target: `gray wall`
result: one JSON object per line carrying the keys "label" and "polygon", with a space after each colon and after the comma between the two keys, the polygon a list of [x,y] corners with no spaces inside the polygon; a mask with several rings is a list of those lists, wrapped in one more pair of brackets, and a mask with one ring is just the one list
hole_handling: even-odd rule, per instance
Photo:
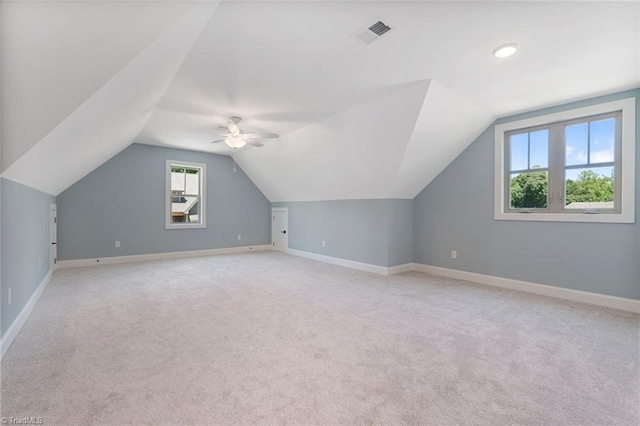
{"label": "gray wall", "polygon": [[[0,179],[1,207],[1,262],[2,266],[1,275],[1,335],[5,333],[49,271],[50,235],[49,219],[50,215],[50,204],[56,203],[54,197],[31,188],[5,179]],[[8,288],[12,288],[12,305],[7,305]],[[43,262],[40,270],[39,261]]]}
{"label": "gray wall", "polygon": [[[411,217],[412,213],[411,200],[395,200],[367,199],[365,200],[340,200],[297,202],[283,202],[273,203],[272,207],[288,207],[288,218],[289,248],[386,267],[411,262]],[[326,241],[326,246],[322,248],[322,240]],[[390,239],[391,230],[394,238]]]}
{"label": "gray wall", "polygon": [[[231,157],[147,145],[133,144],[56,197],[58,208],[58,259],[63,260],[157,253],[266,244],[270,244],[270,203],[239,167],[233,173]],[[165,172],[167,159],[206,163],[207,216],[205,229],[165,229]],[[121,248],[115,248],[115,240],[121,241]],[[237,241],[237,234],[242,234],[242,241]]]}
{"label": "gray wall", "polygon": [[388,201],[389,207],[389,231],[388,254],[388,266],[395,266],[413,262],[413,200],[407,200],[393,199]]}
{"label": "gray wall", "polygon": [[[494,129],[493,124],[414,199],[414,262],[426,264],[623,297],[640,299],[640,224],[616,224],[497,221],[493,219],[494,169]],[[640,90],[634,90],[502,119],[495,123],[500,123],[633,96],[640,97]],[[640,149],[637,149],[636,170],[636,183],[640,180]],[[636,184],[636,217],[640,209],[640,185]],[[640,136],[640,103],[637,99],[637,132]],[[458,260],[450,259],[451,250],[458,250]]]}

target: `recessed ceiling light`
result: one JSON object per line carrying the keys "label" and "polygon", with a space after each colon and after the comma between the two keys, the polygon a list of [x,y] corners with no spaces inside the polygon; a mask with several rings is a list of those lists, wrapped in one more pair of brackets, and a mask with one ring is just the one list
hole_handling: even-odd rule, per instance
{"label": "recessed ceiling light", "polygon": [[519,46],[517,43],[509,43],[498,46],[492,52],[496,57],[500,58],[504,58],[512,55],[518,50]]}

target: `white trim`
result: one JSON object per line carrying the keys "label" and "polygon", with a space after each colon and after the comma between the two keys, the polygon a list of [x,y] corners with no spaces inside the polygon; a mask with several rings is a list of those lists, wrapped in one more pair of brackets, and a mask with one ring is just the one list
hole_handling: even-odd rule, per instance
{"label": "white trim", "polygon": [[420,272],[473,282],[486,285],[552,297],[567,300],[637,313],[640,313],[640,300],[618,297],[542,284],[540,284],[494,276],[428,265],[416,263],[414,263],[414,270]]}
{"label": "white trim", "polygon": [[68,268],[109,264],[116,264],[137,262],[172,259],[209,256],[223,254],[228,254],[255,251],[271,250],[271,245],[256,245],[254,246],[248,246],[225,248],[185,251],[161,253],[137,255],[121,256],[98,258],[81,259],[61,261],[58,262],[58,268]]}
{"label": "white trim", "polygon": [[0,340],[0,360],[4,357],[14,340],[26,322],[34,308],[50,281],[53,273],[51,269],[50,269],[15,319]]}
{"label": "white trim", "polygon": [[412,263],[405,263],[407,264],[398,265],[390,267],[387,268],[387,274],[385,275],[393,275],[408,272],[414,271],[414,264]]}
{"label": "white trim", "polygon": [[[635,109],[636,97],[624,99],[525,119],[499,124],[494,127],[494,220],[583,222],[600,223],[635,223],[635,149],[636,141],[635,128],[636,114]],[[542,125],[584,117],[622,110],[622,159],[621,196],[622,210],[620,214],[545,213],[517,213],[504,211],[505,180],[503,176],[505,167],[504,148],[504,134],[509,131]]]}
{"label": "white trim", "polygon": [[328,256],[289,248],[285,253],[322,262],[354,269],[373,273],[381,275],[388,275],[388,268],[381,266],[365,263]]}
{"label": "white trim", "polygon": [[[57,256],[57,204],[52,203],[50,206],[49,216],[50,234],[49,260],[49,267],[52,272],[56,270],[57,266],[57,261],[56,263]],[[52,243],[56,243],[55,245]]]}
{"label": "white trim", "polygon": [[[182,229],[197,229],[206,228],[206,164],[185,161],[171,160],[166,160],[165,179],[165,229],[169,230]],[[200,223],[171,223],[171,165],[197,168],[201,168],[203,172],[199,174],[200,182],[200,192],[199,196],[200,210],[199,215]]]}
{"label": "white trim", "polygon": [[413,264],[411,263],[389,267],[385,267],[377,265],[360,262],[339,258],[289,248],[286,252],[288,254],[335,265],[386,276],[412,271],[413,269]]}
{"label": "white trim", "polygon": [[[284,252],[287,252],[288,248],[289,229],[288,228],[288,207],[272,207],[271,212],[272,217],[271,228],[271,234],[272,232],[271,239],[272,243],[271,244],[273,249]],[[280,248],[275,248],[275,244],[274,240],[275,240],[274,230],[275,212],[282,212],[286,213],[285,240],[285,246],[283,250],[278,249]]]}
{"label": "white trim", "polygon": [[442,276],[497,287],[583,303],[636,313],[640,313],[640,300],[607,295],[530,282],[440,267],[416,263],[409,263],[388,268],[375,265],[327,256],[289,248],[286,253],[293,255],[331,264],[386,276],[396,274],[413,271]]}

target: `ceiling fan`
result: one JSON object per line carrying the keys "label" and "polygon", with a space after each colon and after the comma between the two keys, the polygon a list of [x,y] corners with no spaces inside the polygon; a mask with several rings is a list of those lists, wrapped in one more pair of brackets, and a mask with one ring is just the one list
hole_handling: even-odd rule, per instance
{"label": "ceiling fan", "polygon": [[274,133],[246,133],[241,130],[238,125],[242,118],[240,117],[230,117],[227,126],[221,126],[217,128],[221,133],[219,134],[225,138],[223,139],[213,141],[210,143],[216,143],[225,142],[230,148],[237,149],[241,148],[248,144],[249,145],[257,147],[262,147],[263,143],[259,142],[260,139],[274,139],[279,137],[279,135]]}

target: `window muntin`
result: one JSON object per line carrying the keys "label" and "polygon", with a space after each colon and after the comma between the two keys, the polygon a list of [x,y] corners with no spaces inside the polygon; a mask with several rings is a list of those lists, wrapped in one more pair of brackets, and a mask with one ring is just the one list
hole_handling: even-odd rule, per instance
{"label": "window muntin", "polygon": [[169,229],[192,228],[200,228],[205,227],[205,165],[201,164],[172,161],[167,161],[166,210],[166,227]]}
{"label": "window muntin", "polygon": [[[635,223],[635,97],[496,125],[496,167],[495,218],[502,220],[526,220]],[[537,188],[537,197],[532,202],[531,193],[524,204],[511,194],[513,189],[522,191],[523,181],[528,177],[529,190]],[[546,208],[544,204],[544,171],[547,179]],[[548,129],[547,152],[545,156],[544,129]]]}

